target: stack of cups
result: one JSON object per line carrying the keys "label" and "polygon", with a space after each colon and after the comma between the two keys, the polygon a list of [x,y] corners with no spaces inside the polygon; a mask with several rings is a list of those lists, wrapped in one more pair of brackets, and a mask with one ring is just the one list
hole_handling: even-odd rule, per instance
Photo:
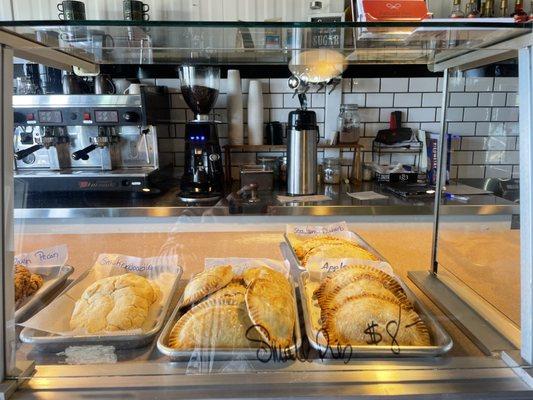
{"label": "stack of cups", "polygon": [[263,99],[261,82],[256,80],[252,80],[249,85],[248,108],[248,145],[263,145],[263,133],[264,129],[263,124]]}
{"label": "stack of cups", "polygon": [[229,134],[230,145],[244,145],[243,126],[243,100],[240,75],[239,70],[228,70],[227,89],[228,114]]}

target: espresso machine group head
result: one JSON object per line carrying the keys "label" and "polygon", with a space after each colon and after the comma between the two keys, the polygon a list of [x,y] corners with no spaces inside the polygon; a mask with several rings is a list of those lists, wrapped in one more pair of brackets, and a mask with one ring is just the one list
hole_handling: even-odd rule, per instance
{"label": "espresso machine group head", "polygon": [[210,119],[209,113],[215,104],[219,94],[220,74],[220,69],[213,67],[182,65],[179,69],[179,74],[182,96],[195,115],[195,119],[187,123],[185,129],[185,169],[181,179],[179,196],[182,201],[189,202],[211,202],[220,199],[224,193],[224,179],[221,153],[216,122]]}
{"label": "espresso machine group head", "polygon": [[14,96],[14,134],[15,182],[24,182],[27,191],[109,191],[150,192],[154,190],[152,183],[155,176],[160,173],[157,140],[157,124],[169,122],[169,102],[167,88],[152,87],[146,88],[139,95],[26,95]]}

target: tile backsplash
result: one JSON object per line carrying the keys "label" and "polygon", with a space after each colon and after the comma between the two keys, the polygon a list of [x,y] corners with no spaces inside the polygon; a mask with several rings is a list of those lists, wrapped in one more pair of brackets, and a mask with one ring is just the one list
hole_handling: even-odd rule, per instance
{"label": "tile backsplash", "polygon": [[[450,103],[447,112],[448,130],[452,137],[451,178],[518,177],[519,147],[518,134],[518,77],[473,77],[469,78],[450,78]],[[391,111],[401,110],[403,125],[416,130],[421,129],[431,132],[439,132],[442,78],[419,78],[374,78],[344,79],[338,90],[342,90],[342,103],[358,103],[362,122],[360,143],[364,146],[363,158],[367,162],[372,161],[372,141],[379,130],[387,128]],[[159,127],[159,147],[162,165],[170,163],[181,169],[184,164],[184,124],[194,117],[181,97],[178,79],[157,79],[146,82],[169,87],[172,109],[171,124]],[[286,79],[261,79],[264,97],[264,122],[275,121],[286,122],[290,111],[299,106],[288,87]],[[332,132],[324,132],[328,113],[338,114],[339,109],[327,109],[326,94],[323,90],[309,95],[310,109],[316,112],[321,138],[330,137]],[[226,100],[226,82],[222,79],[220,93],[214,112],[216,119],[221,121],[219,131],[222,146],[228,143]],[[233,175],[237,179],[240,164],[255,163],[257,153],[232,153]],[[328,150],[319,152],[319,161],[325,156],[341,156],[345,161],[344,173],[348,174],[353,154],[348,151]],[[412,155],[387,155],[388,159],[380,159],[381,163],[398,162],[413,164]],[[249,80],[243,78],[245,135],[246,144],[246,106]]]}

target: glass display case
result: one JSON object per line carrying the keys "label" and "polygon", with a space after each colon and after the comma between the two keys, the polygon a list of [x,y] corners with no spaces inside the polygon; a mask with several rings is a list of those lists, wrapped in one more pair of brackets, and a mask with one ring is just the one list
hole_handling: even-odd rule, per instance
{"label": "glass display case", "polygon": [[[317,397],[391,395],[523,398],[531,397],[530,366],[533,360],[531,136],[533,105],[533,24],[499,20],[474,22],[431,21],[415,23],[292,22],[288,23],[144,21],[3,21],[1,27],[2,164],[3,288],[3,373],[7,395],[64,398],[76,395],[106,397]],[[175,146],[186,154],[184,137],[194,117],[181,106],[196,88],[163,79],[134,83],[127,94],[13,95],[13,56],[91,77],[105,64],[176,65],[187,63],[224,67],[251,65],[264,69],[263,97],[292,104],[291,90],[276,90],[268,66],[292,64],[291,73],[308,72],[310,61],[301,54],[314,50],[312,37],[327,28],[342,31],[344,40],[339,50],[341,67],[359,64],[424,64],[436,75],[399,81],[345,77],[327,95],[322,87],[309,94],[311,110],[326,114],[315,121],[323,135],[336,120],[342,96],[359,102],[366,145],[385,129],[391,111],[406,108],[407,126],[425,145],[422,155],[432,182],[413,198],[411,192],[397,198],[376,183],[348,181],[336,186],[319,186],[317,194],[329,198],[286,198],[282,186],[268,192],[233,184],[215,204],[178,201],[176,176],[165,175],[163,154]],[[518,57],[519,75],[512,80],[477,79],[469,69]],[[346,178],[355,166],[356,146],[318,143],[319,152],[349,151],[355,161],[340,168]],[[254,148],[238,145],[233,158],[248,163],[247,151],[287,153],[285,144]],[[194,156],[202,152],[203,133],[194,132]],[[320,51],[317,60],[326,64],[339,59]],[[173,155],[174,167],[187,165],[183,155]],[[240,171],[230,164],[229,181]],[[215,105],[215,114],[231,105]],[[432,121],[421,114],[432,111]]]}

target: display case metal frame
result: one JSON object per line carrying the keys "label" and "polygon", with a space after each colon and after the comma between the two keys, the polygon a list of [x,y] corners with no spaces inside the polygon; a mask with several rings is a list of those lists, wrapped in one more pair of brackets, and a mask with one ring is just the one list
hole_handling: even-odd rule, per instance
{"label": "display case metal frame", "polygon": [[[530,135],[533,130],[533,35],[529,33],[510,40],[506,46],[487,50],[479,49],[433,65],[435,71],[445,71],[445,77],[453,69],[471,68],[518,55],[520,68],[520,124],[521,232],[522,318],[521,357],[529,365],[533,364],[533,227],[533,140]],[[464,364],[461,369],[424,370],[422,362],[414,371],[408,366],[395,365],[396,370],[390,372],[385,383],[378,373],[383,366],[378,362],[369,362],[368,369],[345,371],[337,365],[323,376],[313,375],[318,365],[309,364],[307,374],[301,375],[297,383],[303,393],[328,395],[330,384],[343,385],[344,395],[390,393],[401,381],[403,394],[425,394],[448,390],[471,389],[476,380],[489,390],[490,380],[494,378],[493,397],[506,397],[505,391],[512,386],[516,388],[515,397],[529,396],[527,381],[521,389],[516,383],[517,376],[512,368],[504,368],[501,360],[486,359]],[[121,365],[120,375],[112,366],[108,377],[102,380],[102,374],[108,367],[73,367],[68,376],[54,378],[43,374],[29,380],[25,386],[31,390],[70,390],[65,396],[72,396],[72,389],[82,393],[98,388],[103,393],[113,393],[113,389],[146,390],[153,396],[153,390],[165,390],[165,396],[174,393],[194,395],[228,385],[227,377],[214,375],[202,376],[167,376],[168,367],[164,365],[128,365]],[[3,194],[0,198],[2,230],[1,250],[3,272],[0,276],[4,296],[0,299],[3,317],[0,321],[0,339],[2,344],[3,363],[0,363],[0,376],[7,384],[6,377],[17,375],[13,355],[14,338],[5,335],[13,335],[13,258],[13,208],[12,135],[6,133],[0,138]],[[4,133],[12,131],[12,85],[13,57],[17,55],[33,61],[65,69],[75,66],[91,73],[98,72],[98,65],[72,55],[31,42],[26,42],[18,35],[2,30],[0,34],[1,80],[0,85],[2,105],[0,109]],[[273,396],[284,394],[295,378],[289,369],[286,373],[266,374],[240,374],[233,376],[232,381],[245,383],[241,390],[233,389],[227,391],[226,395],[249,395],[263,389]],[[435,205],[435,241],[438,234],[439,201]],[[438,280],[438,264],[432,263],[429,277]],[[442,112],[441,139],[445,136],[446,112]],[[8,395],[13,391],[14,385],[7,385],[3,394]],[[151,380],[139,380],[138,375],[151,374]],[[447,90],[444,84],[443,104],[446,109]],[[441,189],[436,192],[436,199],[440,199]],[[380,382],[380,385],[368,385],[372,381]],[[423,381],[433,386],[426,386],[419,384]],[[442,162],[443,150],[439,156]],[[482,374],[477,368],[484,368]],[[482,367],[478,364],[489,363]]]}

